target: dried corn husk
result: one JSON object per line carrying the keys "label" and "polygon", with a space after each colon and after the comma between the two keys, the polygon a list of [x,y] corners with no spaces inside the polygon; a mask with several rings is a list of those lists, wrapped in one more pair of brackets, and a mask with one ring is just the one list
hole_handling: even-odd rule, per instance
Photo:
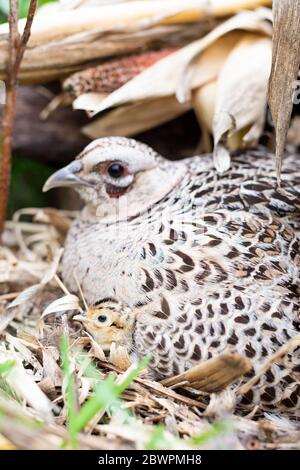
{"label": "dried corn husk", "polygon": [[[256,8],[263,5],[269,5],[272,3],[268,0],[210,0],[209,4],[204,0],[186,0],[183,5],[182,0],[162,0],[158,2],[153,1],[134,1],[126,4],[115,6],[110,5],[91,8],[81,8],[74,10],[66,11],[62,10],[59,16],[50,14],[44,15],[40,14],[37,19],[33,24],[31,32],[31,37],[28,44],[30,48],[52,40],[57,40],[58,38],[99,29],[106,31],[112,28],[118,29],[126,25],[135,26],[137,21],[150,19],[163,24],[193,23],[208,18],[208,16],[225,16],[233,14],[246,8]],[[8,34],[8,24],[3,24],[0,29],[0,34]],[[19,26],[21,33],[25,25],[26,20],[19,20]],[[121,23],[117,22],[121,19]]]}
{"label": "dried corn husk", "polygon": [[[235,44],[243,37],[243,33],[234,31],[233,32],[217,40],[204,50],[199,59],[197,59],[196,72],[193,68],[194,81],[192,78],[192,82],[197,84],[197,86],[201,86],[210,81],[217,78],[220,69],[225,60],[226,56],[230,53]],[[112,96],[101,93],[92,92],[94,93],[82,93],[79,98],[74,103],[74,108],[77,109],[90,110],[92,114],[95,109],[103,102],[105,98]],[[133,100],[134,102],[143,101],[145,97],[142,96]],[[158,61],[162,67],[166,65],[162,58]],[[161,80],[158,83],[158,91],[161,85]],[[167,64],[171,69],[172,64],[172,60],[171,65]],[[173,52],[173,56],[177,53]],[[151,95],[148,99],[152,99]],[[180,100],[184,102],[188,100]],[[163,104],[159,107],[163,108]],[[176,58],[176,65],[178,61]],[[169,95],[167,92],[165,96]],[[142,72],[139,76],[143,75]],[[123,88],[122,86],[117,89]],[[149,69],[153,67],[148,67]]]}
{"label": "dried corn husk", "polygon": [[176,48],[165,48],[158,51],[148,51],[137,54],[133,54],[107,61],[102,64],[76,73],[67,78],[62,84],[63,91],[70,97],[75,98],[83,94],[90,93],[105,94],[107,95],[119,88],[158,61],[176,51]]}
{"label": "dried corn husk", "polygon": [[[148,129],[162,124],[180,115],[189,110],[191,106],[190,102],[181,103],[173,96],[169,96],[155,100],[143,101],[119,107],[106,114],[98,120],[94,121],[82,129],[83,133],[92,139],[109,135],[119,135],[128,136],[136,134]],[[244,32],[235,32],[235,31],[221,38],[206,49],[197,61],[197,76],[199,76],[199,82],[204,84],[217,77],[224,60],[225,50],[228,55],[235,44],[244,36]],[[107,95],[99,93],[86,93],[81,96],[81,101],[86,109],[92,108],[96,103],[100,104]],[[213,114],[214,109],[213,106],[211,109]],[[205,116],[209,116],[206,111]]]}
{"label": "dried corn husk", "polygon": [[230,160],[228,149],[235,149],[258,140],[262,132],[265,116],[267,93],[267,84],[271,65],[270,10],[261,12],[244,12],[225,22],[201,40],[192,43],[160,61],[117,90],[106,97],[90,94],[81,95],[74,103],[73,107],[88,110],[91,114],[114,107],[118,107],[84,128],[83,132],[91,138],[95,138],[107,135],[132,135],[160,124],[177,116],[193,106],[200,122],[201,126],[213,134],[215,146],[215,162],[219,171],[224,171],[229,168]]}
{"label": "dried corn husk", "polygon": [[[183,4],[181,0],[172,1],[164,0],[159,2],[155,1],[137,1],[94,7],[79,8],[73,10],[47,11],[36,16],[32,29],[32,34],[21,67],[19,78],[24,83],[40,82],[64,76],[104,57],[132,52],[154,43],[159,44],[185,43],[193,38],[200,36],[213,26],[212,17],[220,18],[245,8],[254,8],[261,5],[269,5],[271,0],[233,0],[225,2],[221,0],[212,0],[207,8],[207,0],[186,0]],[[0,25],[0,79],[4,77],[7,60],[7,50],[8,24]],[[19,22],[21,32],[24,27],[24,19]],[[199,22],[203,22],[203,30],[202,34]],[[192,24],[186,29],[186,23]]]}
{"label": "dried corn husk", "polygon": [[205,132],[211,133],[212,132],[215,107],[217,91],[217,86],[218,82],[216,79],[193,91],[193,104],[197,118],[202,129]]}
{"label": "dried corn husk", "polygon": [[[235,16],[217,27],[211,32],[203,38],[192,43],[158,62],[110,95],[99,104],[96,102],[92,109],[90,102],[88,111],[93,111],[95,114],[99,112],[122,104],[165,96],[177,95],[179,101],[187,100],[189,93],[191,89],[197,88],[203,84],[203,78],[197,74],[193,73],[194,59],[220,38],[230,32],[237,30],[253,31],[271,36],[272,32],[272,28],[268,21],[270,17],[270,11],[266,9],[258,12],[243,12]],[[74,103],[75,109],[85,109],[84,97],[79,97]],[[186,80],[187,73],[190,80]]]}
{"label": "dried corn husk", "polygon": [[[203,136],[212,133],[216,99],[218,78],[221,71],[229,55],[237,44],[242,40],[245,35],[244,31],[233,31],[217,40],[206,49],[195,61],[193,68],[193,72],[196,77],[202,77],[202,82],[199,87],[193,90],[192,99],[192,104],[199,122]],[[208,146],[205,151],[212,151]]]}
{"label": "dried corn husk", "polygon": [[[211,24],[206,23],[201,25],[197,24],[190,25],[187,29],[185,24],[173,25],[161,25],[150,27],[137,24],[135,30],[124,25],[123,29],[115,30],[110,33],[106,31],[78,33],[75,37],[60,38],[33,48],[27,49],[22,64],[19,77],[22,84],[40,83],[65,77],[86,67],[93,66],[108,57],[133,53],[146,48],[151,48],[153,45],[163,47],[170,45],[182,45],[197,37],[202,36],[211,29]],[[0,37],[0,79],[4,77],[6,55],[5,50],[6,44]]]}
{"label": "dried corn husk", "polygon": [[[114,109],[99,119],[95,120],[90,124],[86,125],[82,130],[83,133],[92,139],[109,135],[112,136],[130,136],[144,131],[148,129],[165,123],[184,113],[190,109],[190,103],[179,103],[176,98],[171,96],[155,100],[144,101],[131,104]],[[85,96],[86,100],[90,99],[88,94]]]}
{"label": "dried corn husk", "polygon": [[221,172],[228,170],[230,163],[229,149],[233,150],[257,142],[263,130],[265,120],[267,101],[267,85],[271,67],[271,39],[248,34],[236,45],[226,60],[218,78],[213,84],[199,89],[194,94],[194,106],[200,119],[205,116],[204,123],[212,132],[214,139],[214,156],[216,169]]}
{"label": "dried corn husk", "polygon": [[[74,9],[80,7],[88,7],[101,6],[111,4],[116,4],[132,2],[137,0],[61,0],[54,4],[46,5],[42,8],[46,9],[50,9],[49,8],[58,10],[67,9]],[[227,7],[231,7],[233,2],[233,5],[237,3],[243,4],[245,8],[253,8],[253,4],[258,2],[249,1],[244,2],[228,1],[222,3],[227,3]],[[168,3],[174,3],[174,4],[178,3],[178,0],[168,0]],[[158,2],[162,3],[162,0],[152,0]],[[141,0],[146,2],[148,0]],[[216,3],[215,1],[211,3]],[[219,2],[220,4],[223,2]]]}

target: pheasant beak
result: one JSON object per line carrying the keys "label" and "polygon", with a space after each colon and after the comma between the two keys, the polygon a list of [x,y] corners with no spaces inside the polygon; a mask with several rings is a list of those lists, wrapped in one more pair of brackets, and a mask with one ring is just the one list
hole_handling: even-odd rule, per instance
{"label": "pheasant beak", "polygon": [[72,163],[54,173],[45,183],[43,189],[43,193],[53,188],[60,187],[87,186],[91,186],[90,184],[81,178],[78,174],[82,169],[82,164],[78,161],[73,161]]}

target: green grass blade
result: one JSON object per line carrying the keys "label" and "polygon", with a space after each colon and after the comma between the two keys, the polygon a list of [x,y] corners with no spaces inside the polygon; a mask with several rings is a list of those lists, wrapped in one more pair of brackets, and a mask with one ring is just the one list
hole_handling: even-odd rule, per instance
{"label": "green grass blade", "polygon": [[70,437],[71,445],[73,449],[77,449],[77,433],[75,425],[76,418],[77,413],[76,400],[76,394],[75,381],[71,363],[70,354],[69,340],[66,336],[62,336],[61,341],[60,348],[61,352],[62,368],[63,373],[65,382],[65,391],[67,414],[67,425]]}
{"label": "green grass blade", "polygon": [[146,356],[126,378],[122,384],[116,384],[113,376],[109,376],[104,380],[98,383],[95,388],[95,393],[82,407],[74,422],[76,432],[82,431],[88,424],[99,412],[103,411],[112,405],[118,398],[121,394],[140,373],[149,362],[150,358]]}
{"label": "green grass blade", "polygon": [[97,414],[105,409],[109,406],[116,400],[118,396],[113,376],[110,376],[102,382],[101,385],[97,386],[95,392],[94,396],[85,402],[76,418],[74,425],[76,432],[82,431]]}
{"label": "green grass blade", "polygon": [[150,360],[150,356],[147,356],[139,362],[137,366],[126,378],[121,384],[117,385],[118,392],[119,396],[134,380],[143,370],[148,364]]}

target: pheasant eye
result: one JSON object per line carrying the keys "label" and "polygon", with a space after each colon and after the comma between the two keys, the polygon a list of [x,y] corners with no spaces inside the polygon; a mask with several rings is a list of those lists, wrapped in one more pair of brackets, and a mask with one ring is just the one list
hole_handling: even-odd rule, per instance
{"label": "pheasant eye", "polygon": [[124,168],[121,164],[117,163],[112,163],[108,168],[108,174],[113,178],[120,178],[124,173]]}
{"label": "pheasant eye", "polygon": [[99,315],[97,319],[99,323],[105,323],[107,320],[107,316],[105,315]]}

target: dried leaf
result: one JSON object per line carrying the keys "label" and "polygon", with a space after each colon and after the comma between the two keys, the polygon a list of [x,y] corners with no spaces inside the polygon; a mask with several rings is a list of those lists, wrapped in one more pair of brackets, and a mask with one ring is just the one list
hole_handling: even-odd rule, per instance
{"label": "dried leaf", "polygon": [[109,361],[117,367],[122,370],[127,370],[133,364],[131,359],[128,353],[128,349],[123,346],[118,345],[114,342],[113,341],[111,345],[110,352]]}
{"label": "dried leaf", "polygon": [[269,103],[276,131],[276,166],[278,181],[280,176],[282,161],[293,105],[294,85],[297,79],[300,63],[300,56],[299,52],[300,48],[300,0],[273,0],[274,29],[273,42],[273,50],[272,67],[269,86]]}
{"label": "dried leaf", "polygon": [[85,333],[88,337],[90,341],[91,346],[91,350],[89,351],[89,355],[102,361],[106,362],[106,360],[107,360],[104,352],[100,345],[99,345],[87,331],[85,331]]}
{"label": "dried leaf", "polygon": [[16,314],[16,311],[12,310],[8,311],[7,310],[3,311],[0,308],[0,333],[2,333],[7,327],[14,318]]}
{"label": "dried leaf", "polygon": [[39,382],[39,386],[42,391],[49,399],[54,400],[57,398],[57,392],[55,387],[50,377],[46,377]]}
{"label": "dried leaf", "polygon": [[43,369],[40,363],[32,352],[28,348],[23,342],[23,341],[18,338],[13,336],[6,332],[6,340],[10,345],[10,349],[18,351],[18,357],[23,361],[25,361],[32,366],[32,368],[36,371],[34,376],[35,380],[41,380],[43,373]]}
{"label": "dried leaf", "polygon": [[42,280],[41,279],[41,284],[44,285],[48,284],[55,276],[57,272],[62,254],[64,249],[60,248],[55,253],[52,261],[49,267]]}
{"label": "dried leaf", "polygon": [[15,366],[5,375],[5,380],[15,393],[29,403],[31,407],[39,412],[45,418],[51,419],[51,414],[52,404],[34,381],[33,377],[28,374],[19,360],[18,356],[2,351],[0,353],[0,363],[9,360],[15,360],[16,362]]}
{"label": "dried leaf", "polygon": [[19,294],[17,298],[7,306],[8,309],[16,307],[31,300],[31,299],[41,291],[42,287],[39,283],[35,285],[31,286]]}
{"label": "dried leaf", "polygon": [[62,312],[70,310],[82,310],[80,305],[80,301],[78,297],[75,295],[69,294],[58,299],[51,303],[44,311],[41,317],[42,318],[46,318],[44,317],[48,315],[54,313]]}
{"label": "dried leaf", "polygon": [[[156,99],[143,101],[119,107],[106,114],[83,128],[82,132],[92,139],[108,135],[117,135],[128,136],[133,135],[162,124],[176,117],[190,109],[191,103],[187,101],[182,104],[178,102],[174,96]],[[240,32],[234,32],[221,38],[206,49],[197,61],[197,65],[195,73],[198,83],[204,84],[216,77],[226,57],[225,52],[229,53],[233,46],[244,34]],[[98,93],[89,93],[81,95],[74,103],[74,108],[83,109],[87,110],[101,103],[106,96]]]}
{"label": "dried leaf", "polygon": [[43,347],[42,351],[43,355],[43,365],[44,377],[50,379],[51,383],[55,387],[62,386],[62,373],[57,363],[59,359],[59,351],[53,345],[48,347]]}

